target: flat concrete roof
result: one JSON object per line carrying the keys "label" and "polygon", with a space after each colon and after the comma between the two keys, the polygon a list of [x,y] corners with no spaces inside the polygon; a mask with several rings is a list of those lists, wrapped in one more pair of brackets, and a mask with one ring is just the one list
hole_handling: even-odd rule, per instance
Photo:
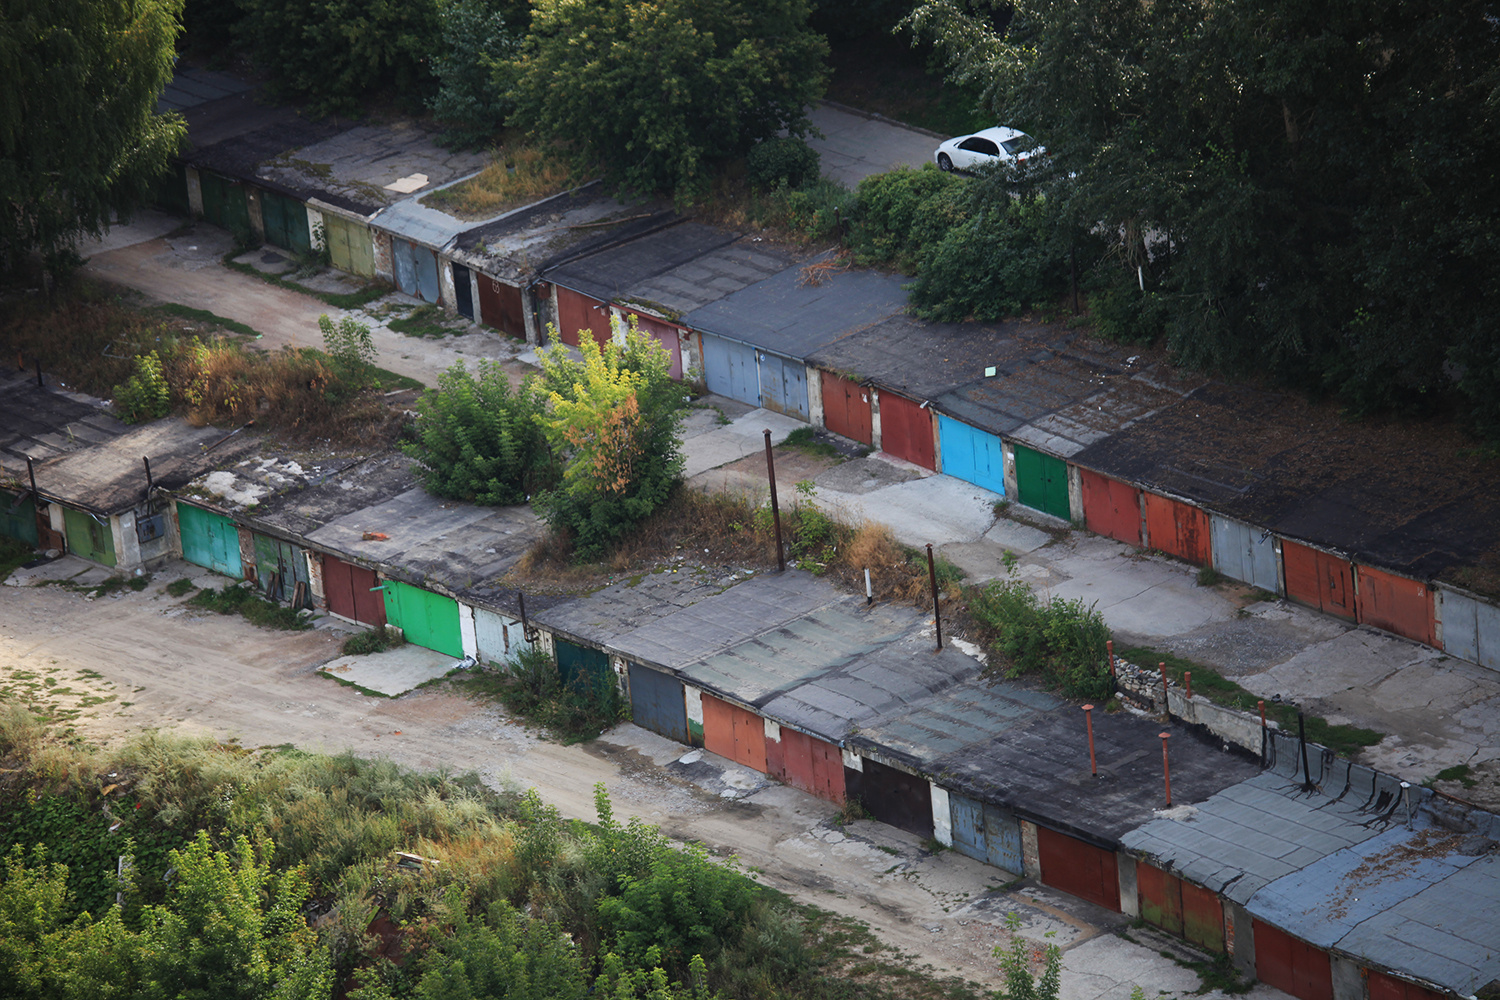
{"label": "flat concrete roof", "polygon": [[681,316],[782,271],[792,265],[793,257],[764,243],[759,237],[746,236],[731,244],[703,253],[689,261],[637,282],[623,292],[625,303],[636,303],[661,314]]}
{"label": "flat concrete roof", "polygon": [[544,272],[547,279],[606,302],[631,295],[636,287],[646,281],[730,244],[739,238],[740,234],[695,222],[683,221],[642,236],[625,244],[610,247],[572,260]]}
{"label": "flat concrete roof", "polygon": [[22,372],[8,366],[0,377],[0,479],[14,479],[29,488],[26,478],[26,459],[30,457],[37,463],[106,442],[126,432],[127,426],[111,414],[105,401],[58,388],[51,377],[44,374],[44,386],[38,387],[34,373]]}

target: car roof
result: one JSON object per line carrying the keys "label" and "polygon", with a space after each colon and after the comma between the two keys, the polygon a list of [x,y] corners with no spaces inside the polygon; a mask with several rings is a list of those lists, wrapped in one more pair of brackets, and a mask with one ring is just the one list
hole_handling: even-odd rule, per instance
{"label": "car roof", "polygon": [[974,137],[982,137],[998,143],[1027,135],[1020,131],[1009,127],[997,126],[982,130],[963,138]]}

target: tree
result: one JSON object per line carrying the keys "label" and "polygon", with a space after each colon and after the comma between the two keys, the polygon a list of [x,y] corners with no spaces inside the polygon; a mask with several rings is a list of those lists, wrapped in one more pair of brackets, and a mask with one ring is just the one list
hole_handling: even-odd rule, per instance
{"label": "tree", "polygon": [[652,513],[667,499],[680,476],[683,462],[677,436],[685,406],[682,388],[671,379],[667,351],[641,330],[634,320],[601,348],[589,333],[580,337],[581,362],[573,360],[560,343],[539,352],[541,374],[538,388],[547,406],[537,417],[549,443],[564,463],[560,486],[537,497],[536,504],[553,529],[572,533],[578,558],[592,558]]}
{"label": "tree", "polygon": [[447,126],[442,142],[455,147],[478,147],[495,135],[507,118],[512,107],[513,63],[523,33],[507,24],[507,13],[493,0],[441,0],[439,11],[442,34],[441,48],[432,56],[432,71],[441,86],[430,107],[435,116]]}
{"label": "tree", "polygon": [[1500,299],[1500,137],[1491,120],[1500,96],[1500,42],[1491,5],[1481,1],[1351,4],[1320,0],[1184,0],[1147,4],[1108,0],[1022,0],[1006,29],[994,29],[985,3],[927,0],[910,20],[948,55],[959,80],[981,84],[992,111],[1042,138],[1062,176],[1075,175],[1064,214],[1115,239],[1095,271],[1113,323],[1140,335],[1159,334],[1184,363],[1223,370],[1267,373],[1314,391],[1335,393],[1354,410],[1426,410],[1459,387],[1479,425],[1500,435],[1500,398],[1489,389],[1500,372],[1495,319]]}
{"label": "tree", "polygon": [[152,187],[185,137],[185,125],[176,114],[156,114],[156,100],[170,79],[182,0],[138,0],[129,4],[110,0],[7,0],[0,19],[0,141],[0,269],[14,270],[28,254],[39,253],[54,276],[78,264],[76,246],[81,237],[99,235],[117,218],[124,219],[149,198]]}
{"label": "tree", "polygon": [[827,42],[808,27],[809,0],[663,0],[654,4],[627,0],[536,0],[530,34],[517,64],[516,122],[542,135],[581,143],[618,183],[643,192],[672,192],[685,199],[706,191],[711,165],[744,154],[758,140],[770,138],[784,129],[800,137],[810,129],[804,109],[822,93]]}

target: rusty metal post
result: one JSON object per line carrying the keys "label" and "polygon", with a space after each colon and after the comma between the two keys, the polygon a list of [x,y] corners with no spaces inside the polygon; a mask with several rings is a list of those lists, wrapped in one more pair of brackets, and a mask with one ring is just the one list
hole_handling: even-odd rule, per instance
{"label": "rusty metal post", "polygon": [[1165,791],[1165,801],[1167,807],[1171,807],[1172,803],[1170,777],[1168,745],[1170,734],[1166,732],[1159,733],[1162,743],[1162,748],[1164,775]]}
{"label": "rusty metal post", "polygon": [[1116,669],[1113,645],[1113,640],[1107,640],[1106,644],[1110,674],[1113,679],[1117,676]]}
{"label": "rusty metal post", "polygon": [[1162,717],[1164,721],[1170,719],[1169,688],[1169,684],[1166,667],[1164,661],[1159,663],[1159,667],[1163,689]]}
{"label": "rusty metal post", "polygon": [[524,593],[518,590],[517,597],[520,617],[523,630],[523,637],[527,637],[530,630],[527,618],[524,600]]}
{"label": "rusty metal post", "polygon": [[936,651],[942,651],[942,641],[938,586],[935,571],[935,565],[932,546],[929,542],[926,547],[930,581],[934,608],[934,618],[936,634]]}
{"label": "rusty metal post", "polygon": [[1187,700],[1191,701],[1192,697],[1191,676],[1191,672],[1185,671],[1183,676],[1185,688],[1185,695]]}
{"label": "rusty metal post", "polygon": [[44,387],[44,385],[41,364],[39,358],[35,363],[36,382],[38,387]]}
{"label": "rusty metal post", "polygon": [[764,429],[764,435],[769,487],[775,535],[778,570],[784,572],[785,564],[780,517],[771,440],[771,429]]}
{"label": "rusty metal post", "polygon": [[1308,760],[1308,753],[1305,732],[1305,720],[1304,713],[1299,709],[1298,716],[1298,736],[1300,745],[1302,769],[1304,777],[1303,790],[1311,791],[1314,787],[1311,776]]}
{"label": "rusty metal post", "polygon": [[1095,707],[1091,704],[1086,704],[1081,707],[1085,713],[1091,770],[1092,776],[1097,777],[1097,769],[1094,738],[1092,723],[1092,711]]}
{"label": "rusty metal post", "polygon": [[1263,730],[1267,728],[1265,705],[1264,699],[1257,702],[1260,719],[1260,723]]}

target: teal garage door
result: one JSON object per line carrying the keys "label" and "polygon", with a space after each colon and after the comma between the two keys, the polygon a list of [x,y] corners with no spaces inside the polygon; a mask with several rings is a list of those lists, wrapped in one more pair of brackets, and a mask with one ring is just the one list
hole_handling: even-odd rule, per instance
{"label": "teal garage door", "polygon": [[1063,460],[1017,444],[1014,448],[1018,498],[1022,504],[1066,520],[1071,517],[1068,489],[1067,465]]}
{"label": "teal garage door", "polygon": [[455,599],[394,580],[386,580],[384,594],[388,623],[402,629],[406,641],[458,658],[464,657],[458,604]]}
{"label": "teal garage door", "polygon": [[612,672],[607,654],[599,650],[574,644],[557,637],[554,642],[557,667],[563,684],[578,691],[602,690],[605,685],[613,683]]}
{"label": "teal garage door", "polygon": [[271,599],[292,603],[299,582],[304,586],[304,601],[308,592],[309,581],[306,556],[302,550],[288,542],[257,533],[254,540],[258,580],[262,591]]}
{"label": "teal garage door", "polygon": [[1004,464],[1002,444],[999,437],[943,415],[938,414],[942,472],[1004,496]]}
{"label": "teal garage door", "polygon": [[34,547],[39,543],[34,502],[30,496],[18,496],[5,491],[0,491],[0,535],[12,538]]}
{"label": "teal garage door", "polygon": [[182,544],[183,558],[187,561],[237,579],[242,576],[242,568],[238,532],[232,521],[221,515],[187,504],[178,503],[177,514]]}
{"label": "teal garage door", "polygon": [[296,253],[307,253],[310,249],[310,234],[306,208],[301,201],[269,191],[261,191],[261,203],[266,242]]}

